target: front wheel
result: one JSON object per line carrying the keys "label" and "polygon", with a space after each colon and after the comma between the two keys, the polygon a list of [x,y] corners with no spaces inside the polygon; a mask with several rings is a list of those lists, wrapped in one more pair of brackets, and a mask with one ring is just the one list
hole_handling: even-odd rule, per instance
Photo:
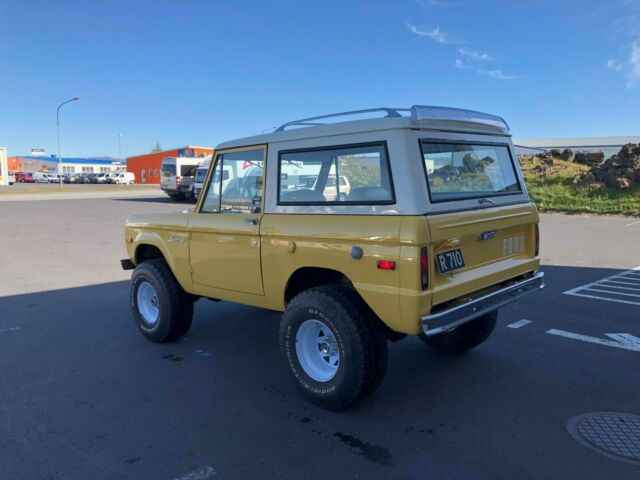
{"label": "front wheel", "polygon": [[189,330],[192,322],[194,306],[193,299],[182,290],[165,261],[160,259],[153,259],[139,264],[134,270],[131,281],[130,301],[133,317],[137,327],[148,340],[158,343],[162,343],[176,341]]}
{"label": "front wheel", "polygon": [[281,322],[280,331],[280,345],[281,353],[295,382],[309,401],[322,407],[333,410],[345,409],[373,392],[384,376],[387,364],[387,342],[381,330],[377,328],[369,311],[355,292],[343,286],[327,286],[309,289],[296,296],[288,305]]}
{"label": "front wheel", "polygon": [[425,344],[440,352],[450,354],[461,354],[481,344],[490,336],[494,329],[497,321],[498,311],[496,310],[471,321],[458,327],[454,330],[430,337],[423,334],[419,336]]}

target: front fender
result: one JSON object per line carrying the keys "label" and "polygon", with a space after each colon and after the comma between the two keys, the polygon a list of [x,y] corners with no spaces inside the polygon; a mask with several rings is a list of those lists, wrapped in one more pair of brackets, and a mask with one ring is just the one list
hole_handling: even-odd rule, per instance
{"label": "front fender", "polygon": [[127,239],[132,238],[131,242],[127,243],[128,255],[135,265],[139,264],[141,247],[149,245],[158,249],[166,261],[178,282],[185,291],[189,291],[192,286],[191,274],[189,256],[189,234],[186,232],[167,230],[157,230],[151,231],[138,228],[127,227]]}

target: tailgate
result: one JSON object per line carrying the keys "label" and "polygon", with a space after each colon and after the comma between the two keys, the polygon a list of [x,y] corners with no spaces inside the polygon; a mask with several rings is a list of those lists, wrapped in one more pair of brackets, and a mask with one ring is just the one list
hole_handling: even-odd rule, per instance
{"label": "tailgate", "polygon": [[175,190],[176,188],[176,177],[174,176],[164,176],[164,174],[161,178],[161,189],[166,190]]}
{"label": "tailgate", "polygon": [[[531,203],[428,216],[431,239],[430,250],[432,261],[431,287],[433,292],[432,305],[437,305],[488,287],[517,276],[537,269],[538,262],[535,256],[535,227],[538,222],[537,210]],[[439,273],[436,263],[439,259],[436,254],[455,250],[460,249],[465,266],[446,273]]]}

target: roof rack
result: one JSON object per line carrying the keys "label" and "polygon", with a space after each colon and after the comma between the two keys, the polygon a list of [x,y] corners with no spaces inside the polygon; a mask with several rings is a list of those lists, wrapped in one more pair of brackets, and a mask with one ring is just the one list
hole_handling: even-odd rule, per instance
{"label": "roof rack", "polygon": [[509,126],[502,117],[481,112],[457,108],[447,107],[418,105],[414,105],[410,108],[394,108],[384,107],[350,111],[336,113],[296,120],[285,123],[276,128],[274,132],[283,132],[287,127],[294,126],[317,126],[326,124],[316,121],[331,118],[377,112],[386,112],[385,117],[400,117],[404,116],[400,112],[411,112],[411,121],[415,123],[432,120],[464,121],[477,123],[481,123],[504,129],[509,131]]}
{"label": "roof rack", "polygon": [[291,126],[311,126],[324,125],[320,122],[315,122],[315,120],[319,120],[336,117],[377,112],[385,112],[387,117],[403,117],[399,112],[404,111],[410,111],[410,109],[404,108],[397,108],[382,107],[376,108],[342,112],[307,118],[288,122],[281,125],[274,131],[280,132]]}

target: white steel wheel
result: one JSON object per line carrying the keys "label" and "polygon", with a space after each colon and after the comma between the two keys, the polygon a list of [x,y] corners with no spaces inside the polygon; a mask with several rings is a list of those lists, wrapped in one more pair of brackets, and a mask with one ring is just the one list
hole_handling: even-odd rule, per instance
{"label": "white steel wheel", "polygon": [[326,382],[331,380],[336,374],[338,370],[340,359],[340,353],[337,341],[333,333],[326,324],[316,319],[310,319],[303,322],[298,329],[296,336],[296,353],[298,361],[306,374],[314,380],[320,382]]}
{"label": "white steel wheel", "polygon": [[153,326],[158,322],[160,311],[159,311],[157,294],[155,289],[148,281],[142,281],[138,287],[136,300],[139,312],[144,322],[149,326]]}

